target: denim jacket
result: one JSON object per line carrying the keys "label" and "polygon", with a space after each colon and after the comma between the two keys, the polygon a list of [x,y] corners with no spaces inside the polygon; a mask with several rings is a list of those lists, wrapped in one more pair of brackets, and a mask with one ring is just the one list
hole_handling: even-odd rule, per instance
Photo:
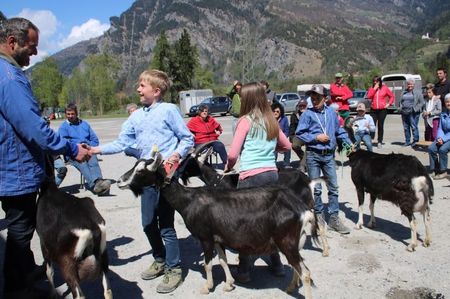
{"label": "denim jacket", "polygon": [[66,154],[72,156],[76,156],[78,152],[77,145],[63,139],[50,128],[40,114],[37,102],[33,95],[29,81],[20,67],[10,56],[0,53],[0,196],[16,196],[36,192],[44,178],[45,171],[44,156],[45,152],[52,154]]}

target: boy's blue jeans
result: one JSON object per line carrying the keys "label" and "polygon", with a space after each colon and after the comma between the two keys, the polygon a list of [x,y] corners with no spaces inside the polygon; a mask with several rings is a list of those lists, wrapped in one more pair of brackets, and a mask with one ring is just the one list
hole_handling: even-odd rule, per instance
{"label": "boy's blue jeans", "polygon": [[[338,193],[338,189],[336,169],[336,164],[333,154],[322,155],[318,153],[312,151],[308,151],[306,158],[307,168],[310,179],[320,178],[321,171],[327,180],[328,196],[328,213],[331,215],[335,214],[337,215],[339,211]],[[324,209],[324,205],[321,198],[322,190],[321,186],[319,183],[314,189],[315,209],[315,213],[323,213]]]}
{"label": "boy's blue jeans", "polygon": [[370,133],[357,132],[354,136],[355,140],[356,148],[359,149],[361,141],[363,141],[364,142],[366,146],[368,151],[372,152],[373,150],[371,138]]}
{"label": "boy's blue jeans", "polygon": [[159,190],[154,187],[145,187],[141,199],[141,214],[143,230],[147,237],[152,248],[155,261],[161,262],[165,262],[168,268],[178,267],[180,263],[180,252],[179,245],[175,229],[174,228],[174,217],[175,211],[170,205],[160,194]]}

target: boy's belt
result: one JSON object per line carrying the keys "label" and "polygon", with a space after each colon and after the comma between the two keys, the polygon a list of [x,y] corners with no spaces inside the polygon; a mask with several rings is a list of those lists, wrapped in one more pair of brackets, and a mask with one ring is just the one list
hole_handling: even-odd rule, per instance
{"label": "boy's belt", "polygon": [[321,149],[311,148],[309,147],[305,150],[309,151],[314,152],[321,155],[329,155],[334,154],[335,150],[327,149]]}

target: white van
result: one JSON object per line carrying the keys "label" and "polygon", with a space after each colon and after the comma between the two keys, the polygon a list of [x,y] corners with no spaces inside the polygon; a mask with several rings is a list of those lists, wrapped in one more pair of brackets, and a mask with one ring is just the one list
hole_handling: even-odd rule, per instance
{"label": "white van", "polygon": [[421,76],[417,74],[391,74],[382,76],[382,82],[388,86],[393,93],[395,98],[394,105],[387,109],[392,110],[397,112],[401,98],[403,93],[406,88],[407,82],[411,79],[415,81],[414,90],[418,92],[422,92],[422,83]]}
{"label": "white van", "polygon": [[180,109],[183,115],[185,115],[189,114],[190,108],[195,105],[197,105],[204,99],[208,97],[212,97],[214,92],[210,89],[202,89],[200,90],[194,90],[180,91],[179,96],[179,103]]}

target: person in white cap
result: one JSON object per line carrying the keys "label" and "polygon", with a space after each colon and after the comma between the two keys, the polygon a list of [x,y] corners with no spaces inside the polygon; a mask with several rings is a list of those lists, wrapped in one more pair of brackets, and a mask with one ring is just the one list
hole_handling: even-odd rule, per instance
{"label": "person in white cap", "polygon": [[[296,132],[296,136],[305,144],[307,153],[306,158],[307,168],[310,179],[314,179],[320,177],[322,173],[326,181],[328,192],[328,212],[330,216],[328,224],[329,228],[343,234],[348,234],[350,231],[339,218],[338,186],[337,182],[336,165],[334,157],[338,140],[349,145],[352,143],[344,129],[339,124],[337,114],[329,107],[325,106],[326,94],[323,86],[315,84],[306,94],[311,96],[313,107],[305,111],[300,118]],[[326,225],[324,212],[325,208],[321,198],[321,187],[320,185],[314,189],[315,207],[315,212],[320,226],[324,227]]]}
{"label": "person in white cap", "polygon": [[368,151],[373,151],[371,137],[371,133],[375,132],[376,127],[374,123],[373,119],[370,115],[366,114],[366,107],[364,103],[359,103],[356,108],[357,114],[352,121],[352,127],[354,132],[355,142],[355,148],[359,150],[361,141],[363,141],[366,146]]}

